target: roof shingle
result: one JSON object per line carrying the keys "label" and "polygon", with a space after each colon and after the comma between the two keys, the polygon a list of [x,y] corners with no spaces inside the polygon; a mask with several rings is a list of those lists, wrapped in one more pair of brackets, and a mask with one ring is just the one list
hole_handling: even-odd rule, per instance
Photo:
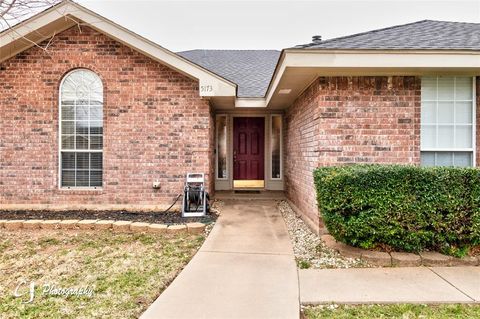
{"label": "roof shingle", "polygon": [[281,51],[271,50],[195,50],[179,52],[177,54],[203,67],[220,76],[237,84],[238,86],[238,97],[263,97],[265,94],[274,71]]}
{"label": "roof shingle", "polygon": [[381,29],[330,39],[316,43],[311,43],[297,46],[294,48],[315,49],[411,49],[454,50],[480,50],[480,23],[469,23],[426,20],[422,20],[417,22]]}

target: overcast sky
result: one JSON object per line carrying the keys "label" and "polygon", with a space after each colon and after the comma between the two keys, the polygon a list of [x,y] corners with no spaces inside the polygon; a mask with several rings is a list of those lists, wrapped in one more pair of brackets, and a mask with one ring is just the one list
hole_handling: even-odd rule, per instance
{"label": "overcast sky", "polygon": [[81,4],[143,36],[173,51],[179,51],[199,48],[204,49],[280,49],[310,42],[312,35],[320,35],[325,39],[426,19],[472,22],[480,22],[480,0],[455,1],[441,0],[416,1],[412,0],[384,0],[364,1],[360,0],[312,1],[232,1],[228,0],[206,1],[197,0],[193,1],[135,0],[76,0]]}

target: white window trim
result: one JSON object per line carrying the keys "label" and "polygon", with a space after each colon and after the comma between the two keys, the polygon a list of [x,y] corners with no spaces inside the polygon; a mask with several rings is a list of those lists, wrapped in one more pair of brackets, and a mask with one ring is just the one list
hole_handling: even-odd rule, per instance
{"label": "white window trim", "polygon": [[[283,178],[283,116],[280,114],[272,114],[270,117],[270,126],[269,130],[270,142],[269,140],[270,148],[270,155],[269,153],[270,161],[270,170],[269,175],[271,180],[282,180]],[[273,117],[280,117],[281,121],[280,122],[280,165],[280,177],[278,178],[273,177],[273,156],[272,158],[273,146],[271,142],[271,141],[273,134]]]}
{"label": "white window trim", "polygon": [[473,127],[472,128],[472,143],[473,149],[472,162],[472,166],[476,168],[477,162],[476,164],[477,144],[476,131],[477,129],[477,110],[476,85],[477,77],[473,77],[472,86],[472,105],[473,109],[472,116],[473,116],[472,123]]}
{"label": "white window trim", "polygon": [[[477,143],[476,136],[477,116],[476,85],[477,77],[472,77],[472,110],[472,148],[461,148],[463,149],[455,148],[424,148],[420,144],[420,152],[472,152],[472,167],[476,167],[476,153]],[[437,83],[436,81],[437,88],[436,92],[437,98],[434,102],[442,102],[438,99],[438,78],[442,76],[437,76]],[[456,94],[456,78],[461,76],[444,76],[447,77],[451,77],[455,78],[455,87],[454,94]],[[437,127],[436,138],[438,143],[438,124],[435,126]],[[433,102],[432,100],[421,100],[421,103],[426,102]],[[437,114],[436,116],[438,121],[438,106],[436,109]],[[467,102],[471,102],[466,100],[457,100],[460,102],[464,101]],[[424,124],[420,120],[420,125]],[[454,101],[457,102],[457,101],[454,97]],[[455,135],[455,129],[454,132]]]}
{"label": "white window trim", "polygon": [[[94,72],[90,70],[85,68],[78,68],[70,71],[64,75],[60,83],[59,89],[58,100],[59,117],[58,118],[58,158],[58,189],[68,191],[102,191],[104,186],[95,186],[90,187],[84,186],[62,186],[62,152],[71,152],[75,153],[79,152],[96,153],[100,153],[104,154],[103,147],[103,142],[101,150],[86,150],[66,149],[62,149],[62,98],[63,86],[65,81],[71,73],[81,70],[86,70],[92,72]],[[103,185],[104,162],[104,156],[102,156],[102,185]],[[102,113],[104,108],[104,104],[102,104]],[[104,90],[104,87],[102,82],[102,86]],[[102,140],[104,136],[102,133]]]}
{"label": "white window trim", "polygon": [[[229,167],[229,154],[228,150],[229,134],[229,116],[226,114],[217,114],[215,118],[215,179],[218,180],[229,180],[229,174],[230,176]],[[220,117],[225,117],[225,123],[227,127],[225,139],[226,138],[227,157],[226,155],[226,177],[221,178],[217,177],[219,176],[218,166],[219,152],[219,146],[218,148],[219,142],[219,134],[217,124],[217,119]]]}

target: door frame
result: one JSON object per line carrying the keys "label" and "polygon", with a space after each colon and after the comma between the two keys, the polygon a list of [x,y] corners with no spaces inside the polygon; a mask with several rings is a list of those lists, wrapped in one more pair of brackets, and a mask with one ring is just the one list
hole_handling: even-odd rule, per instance
{"label": "door frame", "polygon": [[[284,163],[283,158],[285,148],[283,144],[285,140],[283,136],[285,132],[283,129],[285,118],[284,112],[275,110],[238,110],[234,111],[226,110],[218,110],[215,114],[215,120],[217,116],[227,116],[227,178],[223,179],[218,179],[217,163],[217,151],[214,157],[215,162],[213,166],[215,170],[215,177],[214,181],[215,185],[215,190],[222,191],[234,190],[233,179],[233,142],[234,138],[233,133],[233,119],[237,117],[263,117],[265,125],[264,126],[265,131],[264,136],[264,146],[265,150],[264,155],[264,187],[257,190],[284,190],[284,182],[283,167]],[[280,115],[282,118],[281,159],[281,170],[282,174],[280,179],[272,179],[271,168],[270,140],[270,128],[271,124],[270,120],[272,115]],[[215,122],[215,140],[214,145],[216,152],[217,143],[216,120]]]}

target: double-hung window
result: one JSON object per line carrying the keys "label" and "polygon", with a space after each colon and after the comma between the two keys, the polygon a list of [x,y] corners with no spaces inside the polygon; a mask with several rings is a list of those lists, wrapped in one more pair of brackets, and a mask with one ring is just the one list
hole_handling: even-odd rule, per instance
{"label": "double-hung window", "polygon": [[421,165],[426,166],[456,166],[465,167],[474,165],[475,149],[475,112],[474,81],[473,77],[423,77],[421,84]]}
{"label": "double-hung window", "polygon": [[103,155],[103,87],[102,82],[98,75],[87,69],[77,69],[67,74],[62,81],[60,89],[60,186],[66,188],[93,188],[102,187]]}

